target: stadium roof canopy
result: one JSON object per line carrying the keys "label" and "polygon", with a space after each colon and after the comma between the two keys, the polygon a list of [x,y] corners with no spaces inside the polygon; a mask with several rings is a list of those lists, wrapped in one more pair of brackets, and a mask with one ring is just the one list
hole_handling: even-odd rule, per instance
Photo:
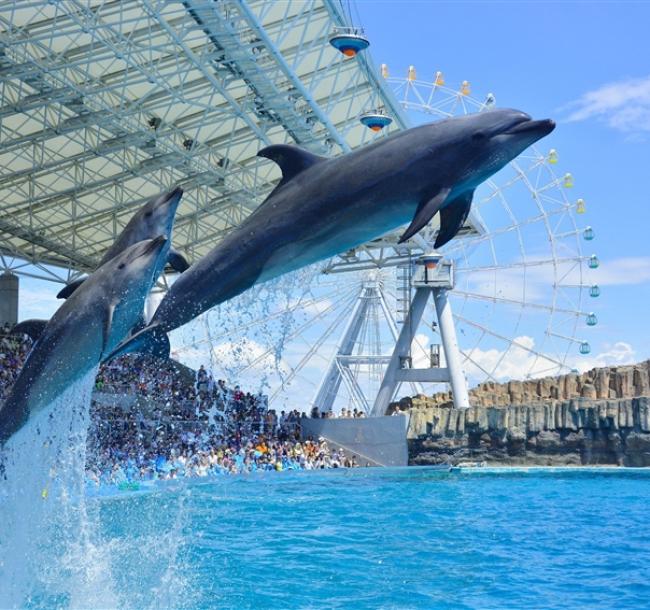
{"label": "stadium roof canopy", "polygon": [[261,202],[280,176],[275,164],[255,156],[265,144],[293,142],[322,154],[335,155],[354,148],[377,136],[358,122],[362,112],[383,106],[395,120],[388,130],[405,127],[403,113],[369,64],[366,52],[349,59],[327,43],[335,26],[348,25],[342,5],[334,0],[256,1],[111,1],[51,0],[38,2],[3,2],[0,10],[0,253],[5,259],[15,257],[40,265],[53,265],[80,271],[90,271],[140,204],[149,197],[179,184],[185,191],[175,224],[174,245],[192,261],[202,256]]}

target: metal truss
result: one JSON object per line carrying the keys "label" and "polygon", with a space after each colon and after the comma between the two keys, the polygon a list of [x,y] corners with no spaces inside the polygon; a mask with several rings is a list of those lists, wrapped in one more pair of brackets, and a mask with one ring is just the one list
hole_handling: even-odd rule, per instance
{"label": "metal truss", "polygon": [[341,5],[332,0],[274,2],[221,0],[64,1],[16,2],[0,4],[0,193],[3,213],[0,225],[1,267],[26,273],[23,261],[31,262],[30,273],[65,280],[66,273],[52,273],[51,264],[74,274],[92,269],[140,203],[160,191],[180,184],[185,191],[175,227],[174,243],[191,261],[203,255],[256,208],[280,177],[276,166],[255,156],[260,147],[274,143],[294,142],[322,154],[341,154],[377,137],[357,122],[360,114],[370,108],[386,106],[396,119],[390,129],[402,129],[406,123],[402,111],[365,56],[347,59],[327,43],[334,26],[347,25]]}
{"label": "metal truss", "polygon": [[[381,340],[381,328],[386,327],[391,342],[397,342],[398,338],[397,324],[388,306],[381,281],[377,279],[370,279],[363,284],[339,342],[336,352],[331,359],[312,402],[322,413],[332,412],[343,385],[347,391],[348,401],[357,409],[369,415],[373,405],[378,387],[373,391],[368,378],[382,379],[391,359],[390,355],[385,354]],[[422,393],[422,386],[418,383],[411,383],[411,393]]]}

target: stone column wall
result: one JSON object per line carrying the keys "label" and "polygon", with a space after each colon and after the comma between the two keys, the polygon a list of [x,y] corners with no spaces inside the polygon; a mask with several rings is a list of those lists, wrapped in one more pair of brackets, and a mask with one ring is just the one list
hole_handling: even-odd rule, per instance
{"label": "stone column wall", "polygon": [[[636,364],[614,367],[596,368],[581,374],[575,373],[554,377],[547,377],[522,381],[512,381],[504,383],[488,382],[480,384],[469,391],[470,403],[474,406],[494,407],[529,404],[540,402],[558,400],[568,400],[576,398],[599,399],[617,399],[650,396],[650,360]],[[430,397],[420,396],[401,399],[400,406],[406,409],[423,406],[451,406],[451,393],[443,392]]]}
{"label": "stone column wall", "polygon": [[588,399],[554,400],[536,404],[495,407],[476,406],[464,411],[446,407],[421,405],[412,407],[408,433],[410,463],[419,465],[469,460],[508,465],[534,464],[539,465],[577,465],[602,464],[636,466],[650,466],[650,397],[601,400]]}

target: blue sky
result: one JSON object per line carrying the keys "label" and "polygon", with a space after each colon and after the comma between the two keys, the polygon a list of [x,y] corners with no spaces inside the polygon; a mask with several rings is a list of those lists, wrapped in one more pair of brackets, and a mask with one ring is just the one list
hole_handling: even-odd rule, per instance
{"label": "blue sky", "polygon": [[409,65],[415,65],[419,79],[432,78],[438,69],[444,73],[448,86],[468,79],[477,98],[493,91],[499,105],[519,108],[539,118],[552,116],[559,126],[547,139],[549,147],[558,149],[562,167],[574,174],[574,195],[586,200],[589,212],[580,220],[593,226],[597,237],[590,245],[602,262],[597,278],[602,287],[602,296],[594,306],[601,324],[589,335],[594,353],[608,353],[620,340],[632,346],[627,358],[639,360],[650,356],[650,326],[647,321],[650,298],[650,202],[647,185],[650,174],[650,45],[646,31],[650,20],[650,2],[382,2],[358,1],[356,7],[371,43],[372,58],[378,64],[387,63],[391,76],[406,75]]}

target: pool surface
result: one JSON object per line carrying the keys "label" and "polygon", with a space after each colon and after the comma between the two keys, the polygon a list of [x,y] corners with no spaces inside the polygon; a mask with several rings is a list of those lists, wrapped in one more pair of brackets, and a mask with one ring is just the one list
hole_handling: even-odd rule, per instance
{"label": "pool surface", "polygon": [[31,592],[28,607],[213,608],[541,608],[650,608],[650,537],[648,523],[650,500],[650,472],[633,470],[526,469],[447,472],[425,468],[338,470],[326,472],[272,473],[168,484],[145,491],[126,490],[107,497],[87,499],[83,517],[85,536],[73,545],[62,536],[51,555],[50,576]]}

